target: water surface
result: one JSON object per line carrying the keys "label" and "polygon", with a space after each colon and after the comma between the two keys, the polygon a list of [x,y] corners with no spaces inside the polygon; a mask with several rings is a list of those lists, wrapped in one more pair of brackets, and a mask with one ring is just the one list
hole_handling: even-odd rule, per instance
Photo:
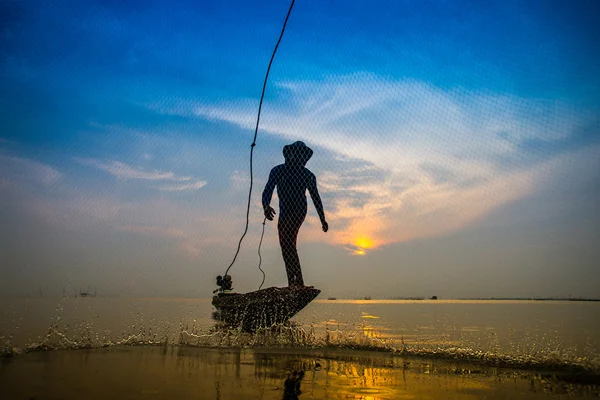
{"label": "water surface", "polygon": [[[600,303],[560,301],[337,301],[319,300],[312,303],[288,324],[269,328],[250,334],[220,325],[211,318],[213,310],[209,299],[30,298],[26,299],[3,299],[0,308],[0,340],[3,357],[0,379],[6,398],[74,398],[73,393],[86,393],[86,398],[107,396],[115,390],[124,398],[150,397],[165,398],[179,392],[181,398],[283,398],[354,398],[367,399],[408,398],[519,398],[568,396],[587,397],[599,394],[600,374]],[[36,385],[19,385],[25,375]],[[286,393],[286,386],[297,388]]]}

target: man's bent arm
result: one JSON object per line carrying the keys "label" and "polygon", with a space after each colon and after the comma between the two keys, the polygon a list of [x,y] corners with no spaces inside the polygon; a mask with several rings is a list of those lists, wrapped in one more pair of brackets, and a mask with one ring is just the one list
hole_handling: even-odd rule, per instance
{"label": "man's bent arm", "polygon": [[265,209],[270,206],[270,203],[272,198],[273,192],[277,183],[275,168],[273,168],[270,173],[268,182],[267,183],[262,194],[262,201],[263,209]]}
{"label": "man's bent arm", "polygon": [[310,194],[317,212],[322,223],[326,221],[322,203],[317,187],[316,177],[313,177],[310,181],[308,188]]}

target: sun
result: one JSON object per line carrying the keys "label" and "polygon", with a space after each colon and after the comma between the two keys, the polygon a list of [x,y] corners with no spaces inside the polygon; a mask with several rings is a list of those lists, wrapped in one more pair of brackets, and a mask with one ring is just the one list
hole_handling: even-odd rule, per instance
{"label": "sun", "polygon": [[360,236],[353,241],[353,245],[352,247],[354,248],[353,253],[355,255],[365,255],[366,253],[366,249],[374,248],[374,244],[372,240],[365,236]]}
{"label": "sun", "polygon": [[355,241],[355,245],[360,248],[363,249],[365,249],[373,247],[373,243],[369,238],[365,237],[360,237]]}

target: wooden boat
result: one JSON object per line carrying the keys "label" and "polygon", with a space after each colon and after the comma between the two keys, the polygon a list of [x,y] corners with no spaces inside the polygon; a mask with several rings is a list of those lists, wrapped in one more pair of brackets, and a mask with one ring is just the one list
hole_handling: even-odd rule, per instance
{"label": "wooden boat", "polygon": [[273,287],[243,294],[236,293],[220,292],[213,297],[212,304],[217,310],[212,316],[217,320],[222,321],[228,325],[235,327],[241,326],[244,331],[255,331],[260,328],[283,323],[291,318],[318,296],[320,290],[310,287],[286,287],[282,288]]}

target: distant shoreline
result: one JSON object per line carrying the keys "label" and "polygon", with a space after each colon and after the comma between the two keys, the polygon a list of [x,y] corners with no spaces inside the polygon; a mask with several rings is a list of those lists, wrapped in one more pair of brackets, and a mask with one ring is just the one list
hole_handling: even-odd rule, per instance
{"label": "distant shoreline", "polygon": [[[414,297],[373,297],[369,296],[357,297],[331,297],[316,299],[322,301],[416,301],[439,302],[448,301],[559,301],[582,302],[600,302],[600,298],[591,298],[573,297],[569,298],[559,297],[480,297],[464,298],[452,297],[448,298],[438,297],[437,298],[416,296]],[[115,299],[160,299],[167,300],[171,299],[202,300],[211,301],[212,297],[206,297],[184,296],[180,297],[174,296],[118,296],[113,295],[99,296],[46,296],[42,297],[33,295],[0,295],[0,299],[67,299],[71,298],[76,299],[88,299],[92,298]]]}
{"label": "distant shoreline", "polygon": [[439,298],[415,297],[393,297],[375,298],[368,296],[364,297],[354,298],[342,298],[330,297],[326,299],[331,301],[340,300],[366,301],[375,300],[393,300],[416,301],[456,300],[475,301],[484,301],[488,300],[499,301],[566,301],[589,302],[600,302],[600,299],[596,298],[571,298],[549,297],[538,298],[536,297],[498,297],[464,298]]}
{"label": "distant shoreline", "polygon": [[489,298],[462,298],[458,300],[519,300],[542,301],[578,301],[599,302],[600,299],[590,298],[592,299],[584,298],[554,298],[550,297],[546,298],[496,298],[493,297]]}

